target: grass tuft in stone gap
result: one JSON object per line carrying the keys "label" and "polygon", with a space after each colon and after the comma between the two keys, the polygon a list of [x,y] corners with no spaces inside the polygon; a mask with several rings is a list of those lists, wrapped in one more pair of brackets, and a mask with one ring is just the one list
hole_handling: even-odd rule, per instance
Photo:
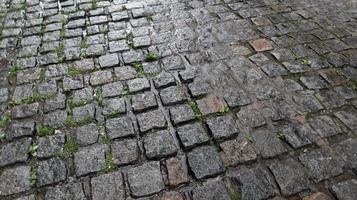
{"label": "grass tuft in stone gap", "polygon": [[9,102],[8,105],[11,107],[18,106],[16,105],[30,104],[36,102],[44,102],[44,101],[54,97],[56,96],[56,92],[52,92],[54,93],[47,94],[45,95],[35,94],[32,96],[26,99],[18,100],[14,100]]}
{"label": "grass tuft in stone gap", "polygon": [[55,133],[55,129],[54,128],[40,125],[36,127],[36,132],[38,136],[46,136],[53,135]]}
{"label": "grass tuft in stone gap", "polygon": [[138,61],[136,61],[131,64],[134,68],[135,68],[137,72],[137,76],[139,77],[143,77],[145,76],[145,72],[144,72],[142,64]]}
{"label": "grass tuft in stone gap", "polygon": [[6,128],[9,123],[10,123],[11,119],[10,112],[5,112],[1,118],[0,121],[0,128]]}
{"label": "grass tuft in stone gap", "polygon": [[127,85],[124,85],[123,88],[123,90],[121,94],[122,96],[126,96],[130,94],[129,89]]}
{"label": "grass tuft in stone gap", "polygon": [[30,146],[28,150],[28,153],[33,157],[37,157],[37,152],[38,146],[34,141]]}
{"label": "grass tuft in stone gap", "polygon": [[204,121],[204,116],[199,109],[196,102],[193,100],[189,102],[189,104],[191,108],[195,114],[196,118],[197,119],[201,121]]}
{"label": "grass tuft in stone gap", "polygon": [[67,159],[71,154],[75,153],[78,149],[77,143],[75,141],[71,136],[67,136],[66,139],[66,141],[63,151],[58,153],[57,156],[63,159]]}
{"label": "grass tuft in stone gap", "polygon": [[246,140],[251,143],[254,143],[254,141],[253,137],[251,133],[247,133],[245,137]]}
{"label": "grass tuft in stone gap", "polygon": [[157,56],[153,53],[149,53],[145,55],[145,61],[149,62],[153,61],[156,61],[157,60]]}
{"label": "grass tuft in stone gap", "polygon": [[232,180],[228,180],[227,183],[227,187],[229,195],[231,200],[242,200],[242,194],[240,190],[236,187]]}
{"label": "grass tuft in stone gap", "polygon": [[103,173],[106,173],[114,171],[118,168],[117,166],[114,162],[114,161],[113,157],[111,153],[107,153],[106,155],[105,162],[106,160],[106,165],[104,169],[100,171]]}
{"label": "grass tuft in stone gap", "polygon": [[15,64],[17,65],[13,65],[10,69],[8,73],[9,77],[14,78],[16,78],[17,74],[24,68],[22,66]]}
{"label": "grass tuft in stone gap", "polygon": [[37,177],[37,170],[36,169],[32,167],[31,170],[31,187],[36,187]]}
{"label": "grass tuft in stone gap", "polygon": [[77,69],[74,67],[70,65],[68,68],[68,72],[66,73],[70,76],[73,76],[80,75],[92,72],[94,70],[90,69]]}
{"label": "grass tuft in stone gap", "polygon": [[221,113],[225,113],[229,112],[229,107],[227,106],[225,106],[219,109],[220,114]]}
{"label": "grass tuft in stone gap", "polygon": [[0,142],[1,142],[5,141],[6,137],[6,133],[1,131],[0,132]]}

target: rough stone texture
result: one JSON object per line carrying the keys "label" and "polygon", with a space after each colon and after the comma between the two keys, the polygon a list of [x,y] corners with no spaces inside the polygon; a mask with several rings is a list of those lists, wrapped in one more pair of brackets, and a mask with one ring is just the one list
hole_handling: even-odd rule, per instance
{"label": "rough stone texture", "polygon": [[221,200],[230,199],[229,194],[226,187],[225,186],[224,181],[218,178],[217,179],[213,179],[209,180],[208,181],[203,183],[202,186],[198,186],[194,188],[192,192],[193,194],[193,199],[202,200]]}
{"label": "rough stone texture", "polygon": [[23,192],[30,189],[31,185],[31,167],[29,166],[20,166],[18,167],[14,167],[14,168],[3,171],[1,175],[0,176],[0,195],[8,195]]}
{"label": "rough stone texture", "polygon": [[86,198],[81,183],[77,183],[71,182],[64,185],[60,185],[55,187],[52,187],[47,190],[45,194],[45,199],[50,199],[57,200],[66,199],[81,200],[85,200]]}
{"label": "rough stone texture", "polygon": [[42,186],[59,182],[65,180],[67,176],[67,169],[66,165],[64,161],[58,158],[53,158],[51,159],[39,162],[37,170],[37,181],[36,183],[38,186]]}
{"label": "rough stone texture", "polygon": [[189,152],[187,156],[189,165],[194,174],[196,178],[200,179],[216,175],[224,171],[224,167],[221,159],[218,153],[213,147],[208,146],[204,146],[202,147],[198,147],[190,152]]}
{"label": "rough stone texture", "polygon": [[246,168],[239,169],[236,173],[234,173],[229,177],[235,182],[241,183],[240,188],[242,196],[242,199],[266,199],[274,196],[279,194],[278,186],[277,188],[273,177],[266,168],[261,166],[258,166],[250,169]]}
{"label": "rough stone texture", "polygon": [[93,200],[108,200],[113,199],[124,200],[125,198],[125,194],[122,176],[120,172],[113,172],[115,173],[106,174],[91,178],[92,196]]}
{"label": "rough stone texture", "polygon": [[[356,79],[357,75],[357,56],[355,1],[347,0],[291,0],[287,1],[269,0],[202,0],[198,1],[178,0],[169,1],[161,0],[59,0],[0,0],[0,173],[22,166],[31,166],[33,170],[45,161],[63,156],[68,171],[66,179],[41,186],[34,184],[30,190],[16,194],[0,195],[0,199],[100,199],[223,199],[227,199],[226,190],[232,199],[300,199],[321,191],[333,198],[342,197],[332,193],[331,187],[341,182],[353,179],[357,171],[356,157],[357,103]],[[133,193],[132,186],[143,182],[128,183],[127,171],[152,162],[161,163],[155,181],[144,169],[136,173],[146,182]],[[123,173],[124,198],[114,194],[115,189],[104,191],[115,186],[101,180],[93,187],[91,180],[106,174],[119,173]],[[274,180],[248,176],[241,181],[229,178],[240,169],[253,170],[269,167],[274,163],[278,170],[270,170]],[[200,166],[210,172],[202,173],[205,178],[196,178],[198,171],[187,158],[203,146],[212,150],[206,151],[208,159],[203,159]],[[38,127],[55,128],[55,135],[38,135]],[[255,192],[243,192],[251,179],[258,185]],[[28,153],[28,144],[20,143],[31,137],[31,145],[37,152]],[[267,180],[279,186],[279,192],[263,183]],[[283,161],[290,158],[296,160],[293,167]],[[224,166],[224,170],[209,170],[215,165]],[[10,120],[3,113],[11,113]],[[214,160],[216,153],[221,159]],[[301,175],[302,170],[307,178]]]}
{"label": "rough stone texture", "polygon": [[270,169],[275,177],[276,180],[280,187],[281,191],[283,195],[291,195],[299,192],[308,187],[308,183],[309,183],[302,167],[298,162],[290,158],[280,162],[274,163],[269,166]]}
{"label": "rough stone texture", "polygon": [[5,166],[13,163],[20,162],[25,162],[28,158],[28,150],[31,144],[31,138],[25,138],[14,141],[5,145],[1,147],[0,156],[0,166]]}
{"label": "rough stone texture", "polygon": [[340,174],[343,172],[342,168],[336,160],[330,155],[328,153],[321,150],[316,150],[306,153],[305,153],[299,156],[299,158],[303,165],[309,169],[310,175],[310,176],[316,180],[316,182],[320,182],[320,181]]}
{"label": "rough stone texture", "polygon": [[144,196],[159,192],[160,191],[164,189],[164,183],[162,175],[160,169],[160,163],[158,162],[149,162],[140,166],[130,169],[127,173],[128,180],[130,189],[132,193],[132,195],[137,197]]}
{"label": "rough stone texture", "polygon": [[96,146],[85,147],[74,154],[74,161],[76,173],[77,176],[81,176],[89,173],[98,171],[104,168],[105,166],[105,152],[107,151],[107,147],[103,145],[94,145]]}
{"label": "rough stone texture", "polygon": [[140,153],[138,145],[136,140],[134,139],[125,139],[127,140],[117,141],[116,141],[110,146],[112,151],[113,161],[115,163],[119,165],[126,164],[128,164],[137,160],[138,160]]}
{"label": "rough stone texture", "polygon": [[115,118],[108,120],[107,119],[106,127],[106,131],[110,139],[114,139],[114,138],[130,136],[135,134],[131,120],[126,117],[121,117],[119,118]]}
{"label": "rough stone texture", "polygon": [[171,155],[175,153],[176,153],[177,149],[175,143],[175,142],[171,134],[166,130],[162,130],[155,133],[151,133],[147,136],[144,139],[144,146],[147,158],[154,158],[154,157],[158,158]]}
{"label": "rough stone texture", "polygon": [[352,180],[345,181],[332,186],[331,188],[332,192],[336,195],[338,199],[345,200],[352,200],[357,198],[357,180],[355,179],[350,179]]}

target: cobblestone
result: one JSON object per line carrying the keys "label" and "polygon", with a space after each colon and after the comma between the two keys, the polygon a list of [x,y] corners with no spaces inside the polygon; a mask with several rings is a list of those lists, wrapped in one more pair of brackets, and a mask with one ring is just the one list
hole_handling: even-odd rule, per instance
{"label": "cobblestone", "polygon": [[202,0],[198,1],[178,0],[113,0],[45,0],[0,0],[0,199],[9,200],[60,199],[87,200],[98,199],[275,199],[355,199],[355,179],[357,170],[356,147],[357,114],[356,65],[356,4],[350,0],[281,1],[271,0],[240,1],[228,0]]}

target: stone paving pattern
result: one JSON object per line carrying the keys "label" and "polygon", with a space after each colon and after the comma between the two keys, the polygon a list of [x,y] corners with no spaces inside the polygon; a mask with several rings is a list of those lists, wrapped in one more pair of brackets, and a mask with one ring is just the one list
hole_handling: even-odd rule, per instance
{"label": "stone paving pattern", "polygon": [[357,200],[357,2],[352,0],[109,0],[0,0],[0,199],[5,200],[119,200],[123,199],[198,200],[254,200],[258,199]]}

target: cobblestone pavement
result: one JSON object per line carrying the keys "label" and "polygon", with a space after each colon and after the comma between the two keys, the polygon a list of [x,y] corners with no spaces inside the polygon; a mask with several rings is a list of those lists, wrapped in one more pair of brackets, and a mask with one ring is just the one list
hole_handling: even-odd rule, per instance
{"label": "cobblestone pavement", "polygon": [[115,0],[0,0],[0,116],[0,199],[5,200],[99,200],[144,199],[167,200],[254,200],[258,199],[357,200],[357,1],[351,0]]}

